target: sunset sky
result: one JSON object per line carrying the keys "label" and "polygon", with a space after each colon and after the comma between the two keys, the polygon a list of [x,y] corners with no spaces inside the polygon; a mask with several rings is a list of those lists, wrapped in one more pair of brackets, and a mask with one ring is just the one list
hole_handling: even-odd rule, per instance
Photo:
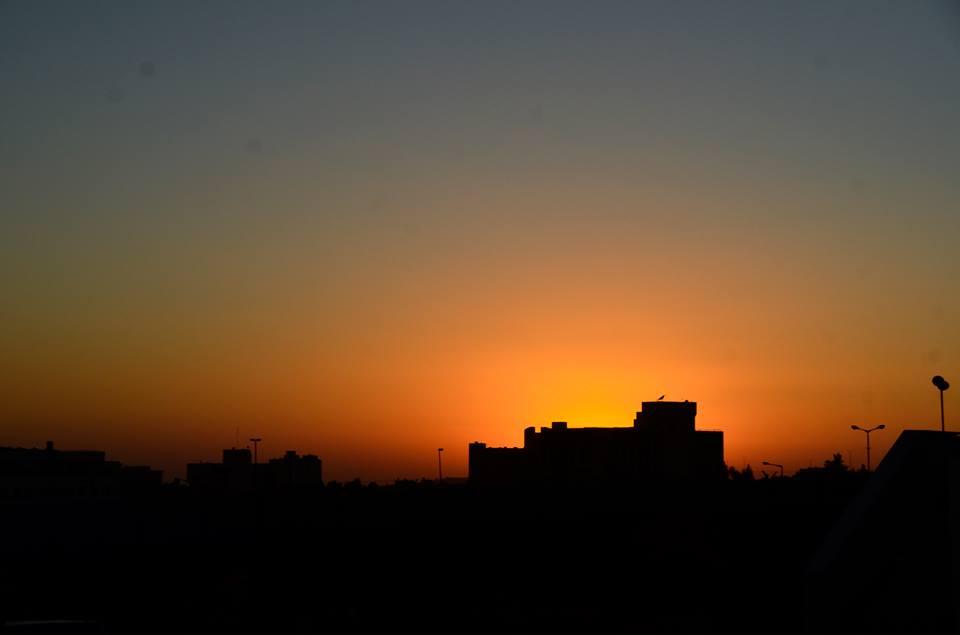
{"label": "sunset sky", "polygon": [[0,2],[0,445],[101,449],[124,463],[148,463],[181,477],[187,461],[215,460],[237,437],[262,436],[261,457],[296,449],[323,457],[326,478],[386,481],[436,475],[436,447],[444,446],[444,474],[465,476],[468,441],[520,446],[526,425],[629,425],[642,402],[660,397],[699,402],[698,428],[724,430],[728,465],[781,461],[790,472],[838,453],[864,463],[863,436],[849,425],[888,425],[873,436],[875,463],[904,427],[939,428],[939,401],[930,376],[940,373],[959,387],[946,393],[947,428],[960,429],[960,195],[960,9],[950,1],[670,2]]}

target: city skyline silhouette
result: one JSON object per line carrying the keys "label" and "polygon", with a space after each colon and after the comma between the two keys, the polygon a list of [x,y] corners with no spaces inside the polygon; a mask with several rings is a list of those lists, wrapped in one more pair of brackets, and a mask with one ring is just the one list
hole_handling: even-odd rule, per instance
{"label": "city skyline silhouette", "polygon": [[[521,428],[561,419],[577,426],[619,426],[640,401],[696,395],[704,426],[725,430],[728,461],[741,466],[771,459],[792,472],[836,451],[861,464],[851,424],[905,429],[925,424],[937,411],[921,387],[932,375],[960,376],[960,298],[950,292],[959,274],[952,247],[960,235],[953,164],[960,149],[953,118],[960,96],[955,11],[935,0],[911,8],[875,4],[719,7],[706,1],[586,4],[377,7],[285,1],[271,8],[212,0],[199,7],[136,6],[97,0],[97,10],[14,3],[1,7],[4,95],[0,166],[3,311],[0,418],[7,445],[100,448],[126,463],[153,465],[173,475],[188,461],[213,461],[236,437],[260,436],[273,457],[288,449],[324,455],[335,478],[385,481],[431,475],[441,446],[446,473],[467,473],[466,447],[478,429],[492,446],[516,446]],[[895,435],[876,435],[877,456],[888,450]]]}
{"label": "city skyline silhouette", "polygon": [[[503,472],[500,477],[494,476],[492,481],[522,482],[531,479],[530,458],[555,445],[558,451],[569,442],[576,453],[563,460],[564,464],[592,457],[577,470],[584,471],[579,477],[572,471],[569,478],[582,479],[585,474],[612,471],[616,480],[629,479],[628,473],[650,461],[660,452],[667,456],[659,471],[686,475],[717,473],[716,465],[726,479],[728,469],[737,469],[736,463],[728,460],[724,452],[723,431],[694,429],[698,403],[664,401],[666,394],[656,400],[642,403],[649,410],[645,419],[643,410],[637,411],[632,427],[570,427],[567,421],[555,421],[537,431],[533,425],[523,430],[523,446],[489,447],[487,443],[474,441],[468,444],[468,470],[466,474],[447,474],[455,479],[469,478],[475,482],[482,482],[488,465]],[[265,439],[258,437],[249,439],[254,445],[239,445],[240,431],[237,427],[235,444],[222,450],[222,461],[186,462],[185,467],[167,475],[166,481],[187,482],[194,480],[222,482],[225,476],[221,471],[235,465],[251,474],[241,478],[245,482],[255,480],[253,472],[257,464],[257,447]],[[287,449],[278,457],[265,457],[261,469],[293,463],[291,469],[305,460],[315,462],[315,466],[303,468],[315,473],[310,478],[322,484],[322,460],[312,453],[299,457],[296,450]],[[886,430],[887,426],[882,424],[866,429],[851,423],[852,431],[866,432],[866,456],[859,469],[870,471],[870,433]],[[71,447],[64,456],[75,456],[83,460],[105,461],[106,453],[101,450],[81,450]],[[9,456],[44,456],[39,448],[6,447]],[[379,481],[383,484],[419,479],[430,480],[429,474]],[[950,386],[942,376],[935,375],[933,382],[941,394]],[[837,451],[834,456],[845,457],[849,466],[856,467],[852,452]],[[693,469],[684,454],[706,461],[703,466]],[[781,477],[785,475],[783,464],[761,459],[760,465],[778,467]],[[815,466],[812,458],[806,465],[789,472],[794,475]],[[48,439],[44,447],[47,454],[54,450],[54,442]],[[154,480],[160,483],[163,470],[152,470]],[[750,463],[743,459],[739,469],[753,468]],[[356,475],[341,481],[365,481]],[[438,460],[442,471],[442,448],[438,448]],[[150,465],[123,468],[150,470]],[[103,465],[120,466],[114,459]]]}
{"label": "city skyline silhouette", "polygon": [[[919,629],[923,632],[953,632],[960,621],[952,590],[958,563],[941,555],[954,549],[960,536],[954,513],[960,489],[954,477],[960,464],[960,433],[906,429],[874,473],[845,465],[842,454],[788,476],[752,473],[751,467],[710,470],[713,436],[697,440],[693,425],[694,402],[645,402],[632,428],[569,428],[561,422],[526,433],[527,447],[510,449],[473,444],[470,479],[400,480],[388,486],[322,480],[320,459],[291,452],[259,463],[249,449],[224,449],[222,462],[191,464],[187,482],[162,483],[159,473],[106,461],[102,452],[61,450],[50,442],[43,449],[0,448],[0,502],[6,522],[0,528],[0,551],[7,565],[0,581],[6,590],[0,611],[4,632],[122,633],[183,632],[321,632],[330,628],[411,627],[434,614],[453,621],[470,613],[477,624],[619,628],[634,622],[639,607],[645,627],[695,633],[710,628],[777,626],[781,632],[802,633]],[[464,563],[443,572],[454,584],[421,596],[422,588],[367,586],[362,595],[353,587],[396,572],[427,585],[434,572],[418,572],[418,559],[436,550]],[[782,576],[777,585],[745,587],[757,572],[774,569]],[[617,578],[625,568],[643,572],[638,579]],[[771,523],[777,531],[761,530],[757,523]],[[684,585],[692,576],[709,584]],[[627,543],[609,537],[626,531]],[[259,558],[236,557],[249,552],[265,554]]]}
{"label": "city skyline silhouette", "polygon": [[[869,469],[870,460],[869,437],[869,432],[885,430],[889,427],[885,424],[880,424],[868,429],[861,428],[858,424],[851,424],[849,427],[856,431],[868,432],[866,450],[859,447],[856,453],[852,450],[845,451],[834,449],[834,451],[844,456],[849,465],[856,467],[858,463],[852,459],[855,454],[864,457],[859,466]],[[198,465],[212,462],[205,459],[198,462],[187,459],[173,470],[166,471],[168,481],[172,479],[183,480],[189,480],[188,469],[191,463]],[[245,453],[250,463],[255,463],[255,452],[251,453],[253,446],[248,444],[239,444],[240,436],[240,428],[235,429],[236,442],[229,447],[231,448],[222,450],[225,458],[228,452]],[[360,479],[366,482],[379,482],[375,479],[363,479],[361,475],[342,469],[337,473],[339,478],[334,480],[350,481]],[[723,450],[722,432],[717,431],[721,439],[718,452],[719,460],[729,467],[738,467],[737,462],[729,460]],[[380,483],[389,483],[402,480],[429,478],[429,474],[421,474],[417,475],[406,474],[398,476],[394,479],[379,479]],[[941,406],[942,404],[942,392],[950,387],[941,375],[936,375],[933,382],[938,389],[942,388],[941,393]],[[487,447],[486,443],[469,442],[467,455],[472,456],[475,449],[482,451]],[[806,467],[813,467],[818,461],[811,457],[805,465],[798,464],[787,472],[794,473]],[[265,462],[280,460],[285,456],[296,456],[296,450],[285,449],[278,458],[265,458]],[[650,402],[650,406],[657,406],[657,404],[678,404],[682,402],[663,401],[667,395],[661,395],[656,401]],[[784,464],[773,462],[764,459],[759,461],[752,461],[763,465],[773,465],[779,468],[782,472],[785,468]],[[524,432],[524,443],[530,443],[530,435],[535,427],[527,427]],[[569,422],[552,422],[551,429],[560,426],[566,431]],[[587,426],[587,429],[604,430],[615,430],[617,427],[595,427]],[[752,463],[742,457],[739,465],[741,469]],[[255,441],[254,446],[258,445],[264,441],[262,437],[250,438],[251,442]],[[450,475],[457,477],[465,477],[469,471]],[[692,405],[694,414],[696,410],[696,402],[685,401],[681,403],[688,403]],[[52,448],[54,442],[47,439],[46,444],[47,449]],[[634,421],[635,428],[642,413],[638,410],[637,417]],[[904,427],[904,429],[922,429],[922,426],[914,426]],[[887,434],[895,435],[899,433],[895,430],[890,430]],[[85,450],[80,448],[70,448],[75,452]],[[514,445],[502,449],[507,450],[518,447]],[[883,454],[878,454],[878,460],[882,459]],[[102,449],[93,451],[103,454]],[[884,446],[893,445],[891,441]],[[761,453],[764,457],[773,453],[765,454]],[[348,478],[343,475],[352,474]],[[827,452],[824,456],[834,453]],[[547,430],[544,426],[541,430]],[[475,448],[473,446],[483,446]]]}
{"label": "city skyline silhouette", "polygon": [[954,0],[718,3],[713,0],[592,0],[163,2],[0,0],[0,560],[0,633],[291,633],[455,630],[624,632],[958,632],[960,585],[956,382],[960,374],[960,179],[960,6]]}

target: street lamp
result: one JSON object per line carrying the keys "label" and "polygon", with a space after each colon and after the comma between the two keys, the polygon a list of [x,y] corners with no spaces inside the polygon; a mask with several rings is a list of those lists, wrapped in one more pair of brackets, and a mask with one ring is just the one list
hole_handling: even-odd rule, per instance
{"label": "street lamp", "polygon": [[780,478],[783,478],[784,474],[783,470],[784,470],[783,464],[779,464],[766,461],[762,461],[762,464],[766,466],[771,466],[779,468],[780,472]]}
{"label": "street lamp", "polygon": [[942,376],[938,375],[932,378],[932,382],[938,389],[940,393],[941,423],[941,432],[945,431],[944,416],[944,409],[943,392],[949,388],[949,384]]}
{"label": "street lamp", "polygon": [[263,439],[259,437],[254,437],[249,439],[253,443],[254,447],[254,464],[257,464],[258,460],[258,455],[257,451],[259,442]]}
{"label": "street lamp", "polygon": [[442,448],[438,448],[438,468],[439,478],[438,480],[442,482],[442,453],[444,448],[440,447]]}
{"label": "street lamp", "polygon": [[871,456],[870,433],[876,430],[880,430],[885,428],[885,424],[881,424],[871,429],[865,429],[855,425],[851,425],[852,430],[862,431],[866,433],[866,437],[867,443],[866,447],[867,457],[867,471],[871,471]]}

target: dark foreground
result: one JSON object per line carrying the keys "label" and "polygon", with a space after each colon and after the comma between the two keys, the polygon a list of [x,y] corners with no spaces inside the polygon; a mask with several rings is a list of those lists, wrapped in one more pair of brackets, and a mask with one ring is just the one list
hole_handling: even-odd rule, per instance
{"label": "dark foreground", "polygon": [[186,488],[166,488],[147,496],[108,499],[8,501],[3,503],[3,566],[0,588],[2,620],[77,618],[98,620],[109,633],[312,633],[379,628],[453,632],[464,630],[528,631],[552,628],[647,632],[763,631],[789,633],[801,632],[806,564],[863,480],[851,477],[842,483],[809,485],[786,480],[716,483],[709,487],[616,491],[482,490],[422,482],[381,488],[336,487],[297,496],[230,497],[198,494]]}

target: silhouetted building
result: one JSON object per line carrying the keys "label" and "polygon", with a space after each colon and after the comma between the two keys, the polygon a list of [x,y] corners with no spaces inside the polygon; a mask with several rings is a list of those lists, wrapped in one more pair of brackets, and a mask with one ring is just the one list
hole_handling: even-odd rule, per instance
{"label": "silhouetted building", "polygon": [[298,455],[294,450],[287,451],[283,457],[271,459],[266,463],[253,464],[250,449],[224,449],[222,463],[191,463],[187,465],[187,480],[191,487],[201,490],[228,493],[244,493],[256,490],[289,491],[317,489],[323,487],[322,474],[322,461],[315,455]]}
{"label": "silhouetted building", "polygon": [[55,449],[52,441],[48,441],[43,449],[36,448],[0,447],[0,497],[7,498],[50,496],[74,497],[79,496],[112,496],[133,490],[138,491],[161,486],[163,472],[146,466],[123,466],[119,461],[106,461],[104,451],[67,451]]}
{"label": "silhouetted building", "polygon": [[322,486],[322,462],[317,456],[313,455],[298,456],[295,451],[288,450],[282,458],[270,459],[268,466],[273,485],[278,488],[285,489],[312,488]]}
{"label": "silhouetted building", "polygon": [[483,443],[476,442],[469,445],[469,478],[472,483],[490,485],[524,483],[572,484],[594,482],[626,483],[659,480],[723,479],[726,475],[723,453],[723,433],[719,431],[699,431],[695,429],[696,402],[643,402],[632,427],[593,428],[569,428],[566,422],[555,422],[549,427],[524,429],[524,448],[489,448]]}
{"label": "silhouetted building", "polygon": [[960,434],[928,430],[905,430],[835,525],[808,568],[805,624],[807,632],[957,633],[960,628],[960,452]]}
{"label": "silhouetted building", "polygon": [[252,455],[249,448],[238,449],[234,448],[230,449],[224,449],[222,453],[222,461],[224,465],[247,465],[252,464]]}

